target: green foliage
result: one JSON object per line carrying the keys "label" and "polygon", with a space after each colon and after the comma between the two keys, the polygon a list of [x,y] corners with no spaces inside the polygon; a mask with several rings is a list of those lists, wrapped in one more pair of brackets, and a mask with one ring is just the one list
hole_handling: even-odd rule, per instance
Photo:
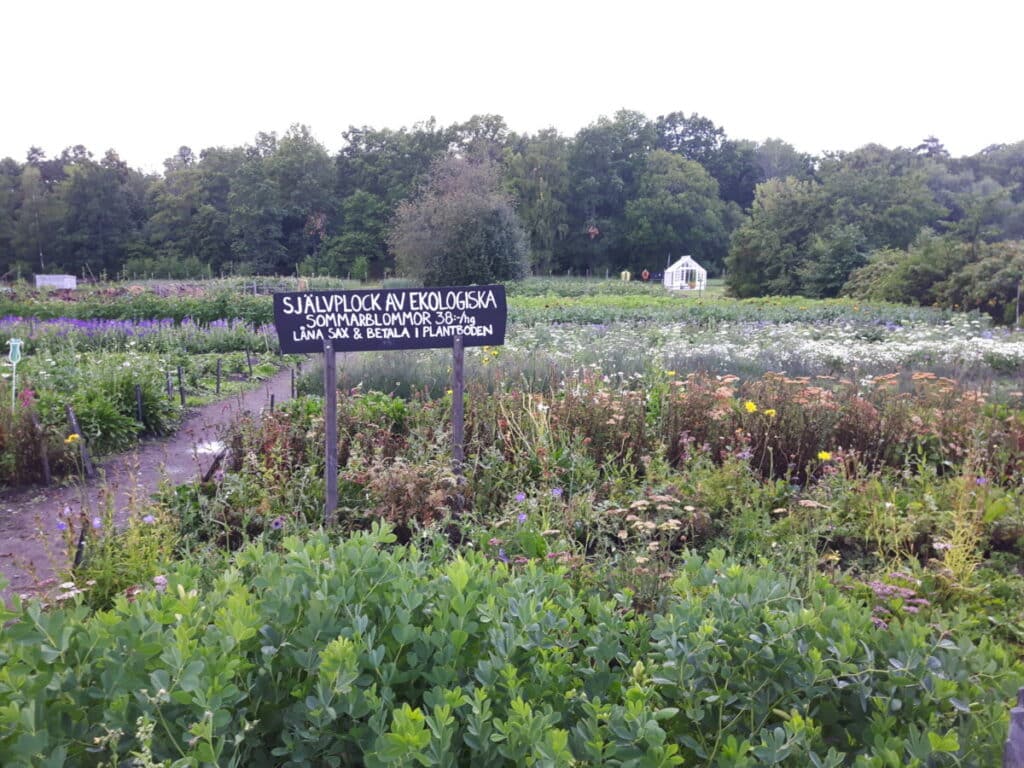
{"label": "green foliage", "polygon": [[337,545],[320,536],[286,538],[278,551],[258,544],[242,550],[208,590],[195,587],[199,569],[186,564],[160,575],[131,598],[119,597],[109,611],[90,613],[79,605],[43,613],[37,604],[15,609],[0,638],[0,758],[6,766],[120,761],[143,751],[155,762],[236,764],[251,766],[465,764],[748,765],[751,758],[784,766],[839,765],[894,756],[910,766],[946,755],[964,766],[988,766],[997,758],[1006,721],[1004,702],[1015,680],[1008,658],[991,642],[970,643],[943,625],[899,624],[880,631],[864,607],[821,583],[803,595],[771,571],[728,563],[720,552],[690,557],[674,581],[666,611],[648,618],[624,609],[620,597],[585,596],[573,590],[560,567],[510,569],[473,552],[452,558],[436,539],[425,550],[391,546],[394,536],[378,527]]}
{"label": "green foliage", "polygon": [[496,169],[488,164],[453,158],[436,164],[432,171],[430,183],[419,198],[400,206],[390,236],[390,244],[395,253],[399,271],[420,280],[426,285],[463,285],[517,280],[526,276],[529,266],[525,235],[511,202],[500,190]]}
{"label": "green foliage", "polygon": [[653,266],[659,264],[664,254],[690,254],[713,274],[721,271],[733,219],[738,217],[738,210],[734,213],[719,199],[717,183],[699,163],[659,149],[649,154],[638,186],[636,198],[627,202],[625,212],[629,242],[633,251],[632,266]]}

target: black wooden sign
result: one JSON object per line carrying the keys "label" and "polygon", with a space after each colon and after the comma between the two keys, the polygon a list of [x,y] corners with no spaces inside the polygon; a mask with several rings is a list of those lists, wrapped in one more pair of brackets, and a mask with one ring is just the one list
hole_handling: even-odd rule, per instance
{"label": "black wooden sign", "polygon": [[504,285],[486,286],[294,292],[274,293],[274,317],[282,353],[315,353],[324,351],[324,341],[331,341],[336,352],[376,351],[452,347],[454,337],[461,337],[464,346],[503,345],[507,318],[507,306]]}

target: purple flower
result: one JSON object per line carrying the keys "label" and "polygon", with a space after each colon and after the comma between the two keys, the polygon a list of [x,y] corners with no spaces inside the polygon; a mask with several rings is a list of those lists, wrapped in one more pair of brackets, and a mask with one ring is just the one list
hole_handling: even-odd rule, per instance
{"label": "purple flower", "polygon": [[57,525],[56,526],[59,531],[65,531],[69,528],[68,527],[67,523],[63,521],[58,521]]}
{"label": "purple flower", "polygon": [[509,563],[509,559],[505,552],[503,548],[499,550],[498,555],[498,559],[505,563]]}
{"label": "purple flower", "polygon": [[526,522],[528,515],[524,512],[520,512],[517,516],[517,523],[522,524]]}
{"label": "purple flower", "polygon": [[102,528],[102,522],[101,518],[97,516],[93,518],[91,523],[93,528],[98,530],[98,529]]}
{"label": "purple flower", "polygon": [[153,577],[153,581],[155,585],[157,592],[164,592],[166,589],[168,581],[166,576],[162,575],[158,575]]}
{"label": "purple flower", "polygon": [[563,489],[560,487],[556,487],[551,490],[551,495],[555,498],[560,498],[563,494]]}
{"label": "purple flower", "polygon": [[515,496],[515,501],[517,502],[521,502],[525,501],[527,495],[523,492],[518,492]]}
{"label": "purple flower", "polygon": [[142,522],[150,525],[155,523],[156,521],[155,517],[151,514],[147,514],[142,518]]}
{"label": "purple flower", "polygon": [[278,516],[272,520],[270,525],[273,530],[279,530],[284,527],[285,521],[282,516]]}
{"label": "purple flower", "polygon": [[988,479],[982,476],[978,476],[975,481],[976,485],[980,486],[984,486],[988,483]]}

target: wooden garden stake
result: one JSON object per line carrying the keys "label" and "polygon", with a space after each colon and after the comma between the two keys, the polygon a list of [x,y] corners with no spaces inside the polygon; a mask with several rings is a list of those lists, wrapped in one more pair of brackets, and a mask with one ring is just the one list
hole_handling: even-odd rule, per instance
{"label": "wooden garden stake", "polygon": [[134,386],[135,392],[136,405],[137,421],[142,425],[144,425],[144,416],[142,392],[141,385],[137,384]]}
{"label": "wooden garden stake", "polygon": [[452,407],[453,441],[452,447],[453,463],[453,469],[460,482],[463,478],[464,450],[464,404],[463,400],[464,384],[464,345],[462,336],[454,336],[452,350],[453,354],[452,377]]}
{"label": "wooden garden stake", "polygon": [[178,366],[177,371],[178,383],[180,399],[181,406],[185,407],[186,401],[186,396],[184,387],[183,382],[183,371],[181,366]]}
{"label": "wooden garden stake", "polygon": [[222,360],[218,357],[216,367],[216,394],[219,395],[221,391]]}
{"label": "wooden garden stake", "polygon": [[323,345],[324,361],[325,427],[325,524],[333,525],[336,521],[337,497],[338,493],[337,480],[338,449],[337,442],[337,386],[336,355],[332,340],[325,340]]}
{"label": "wooden garden stake", "polygon": [[45,435],[36,414],[33,410],[30,414],[31,421],[39,442],[39,448],[45,485],[49,486],[52,480]]}

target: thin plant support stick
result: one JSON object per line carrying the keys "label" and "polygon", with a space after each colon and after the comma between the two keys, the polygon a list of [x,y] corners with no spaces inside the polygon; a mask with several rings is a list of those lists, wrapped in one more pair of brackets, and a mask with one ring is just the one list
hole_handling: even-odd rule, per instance
{"label": "thin plant support stick", "polygon": [[82,436],[80,427],[77,418],[71,405],[66,405],[66,412],[73,434],[79,435],[78,443],[84,472],[86,477],[91,480],[95,478],[96,473],[89,454],[84,436]]}
{"label": "thin plant support stick", "polygon": [[337,382],[336,355],[332,340],[324,340],[325,444],[325,525],[333,525],[336,521],[338,494],[337,477],[338,471],[337,418]]}
{"label": "thin plant support stick", "polygon": [[31,421],[39,443],[39,449],[45,486],[49,486],[52,480],[45,434],[35,412],[30,412]]}
{"label": "thin plant support stick", "polygon": [[463,481],[463,466],[465,458],[464,439],[464,349],[462,336],[456,335],[453,339],[452,351],[453,355],[452,374],[452,408],[453,442],[452,448],[453,462],[453,469],[459,481]]}

